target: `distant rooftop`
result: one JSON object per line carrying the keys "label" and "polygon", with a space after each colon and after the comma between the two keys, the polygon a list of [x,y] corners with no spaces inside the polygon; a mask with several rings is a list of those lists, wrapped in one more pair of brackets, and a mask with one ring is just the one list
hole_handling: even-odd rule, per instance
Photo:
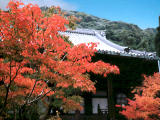
{"label": "distant rooftop", "polygon": [[116,55],[123,56],[135,57],[149,59],[154,60],[158,59],[155,52],[150,52],[134,50],[131,49],[126,46],[121,46],[112,42],[107,39],[106,40],[105,32],[103,31],[98,30],[84,29],[78,29],[74,30],[68,30],[64,32],[60,32],[60,34],[64,35],[69,36],[69,40],[75,45],[77,45],[81,43],[88,43],[93,42],[98,43],[97,49],[99,53],[106,54]]}

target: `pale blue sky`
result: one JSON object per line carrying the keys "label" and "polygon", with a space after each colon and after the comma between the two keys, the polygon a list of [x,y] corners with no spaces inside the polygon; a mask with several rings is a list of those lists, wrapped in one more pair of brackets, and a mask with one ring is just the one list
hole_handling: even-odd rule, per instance
{"label": "pale blue sky", "polygon": [[77,10],[83,12],[87,13],[103,18],[115,21],[123,21],[129,23],[135,24],[144,29],[145,28],[152,28],[150,27],[156,28],[158,25],[158,16],[160,16],[160,0],[63,0],[69,3],[71,3],[77,6]]}
{"label": "pale blue sky", "polygon": [[[98,17],[103,18],[114,21],[121,21],[138,25],[139,27],[143,29],[148,28],[156,28],[158,25],[158,16],[160,16],[160,0],[22,0],[22,1],[35,3],[41,5],[41,6],[46,5],[50,6],[53,5],[60,6],[64,9],[71,10],[76,10],[78,11],[87,13]],[[0,0],[0,7],[3,8],[9,0]]]}

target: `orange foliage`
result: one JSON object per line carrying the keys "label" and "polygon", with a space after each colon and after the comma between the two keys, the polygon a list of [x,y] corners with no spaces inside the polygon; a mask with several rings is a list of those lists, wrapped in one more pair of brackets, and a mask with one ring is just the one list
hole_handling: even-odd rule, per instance
{"label": "orange foliage", "polygon": [[[48,83],[52,83],[58,88],[66,88],[70,86],[74,88],[78,88],[82,91],[88,91],[95,92],[94,84],[86,74],[88,72],[92,72],[96,74],[100,74],[105,76],[109,73],[114,73],[118,75],[119,71],[118,67],[100,61],[93,63],[91,60],[92,57],[97,50],[95,48],[96,44],[92,43],[88,44],[81,44],[73,47],[68,43],[64,41],[62,36],[60,35],[58,31],[65,31],[66,27],[65,26],[69,24],[69,21],[59,14],[60,12],[54,14],[48,17],[43,15],[40,8],[36,5],[28,4],[30,5],[24,5],[23,3],[16,1],[10,1],[8,5],[9,11],[0,11],[0,34],[1,38],[0,45],[0,52],[1,56],[0,63],[0,82],[4,82],[2,89],[4,93],[0,93],[1,96],[5,97],[7,101],[17,97],[18,96],[22,97],[20,104],[30,103],[31,101],[40,97],[44,95],[52,95],[56,92],[56,88],[52,89],[53,88],[48,87]],[[65,101],[69,103],[73,101]]]}
{"label": "orange foliage", "polygon": [[134,99],[135,100],[129,100],[128,103],[129,105],[122,107],[125,109],[120,113],[124,115],[129,119],[138,119],[143,118],[145,120],[159,120],[160,118],[160,74],[158,73],[156,73],[152,76],[148,76],[150,77],[144,76],[145,79],[142,86],[136,89],[135,88],[136,92]]}

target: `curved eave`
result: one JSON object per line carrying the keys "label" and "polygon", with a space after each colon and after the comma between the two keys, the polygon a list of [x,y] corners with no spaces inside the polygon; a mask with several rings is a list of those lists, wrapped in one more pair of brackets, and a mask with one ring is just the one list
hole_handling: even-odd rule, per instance
{"label": "curved eave", "polygon": [[140,58],[150,60],[159,60],[160,58],[157,56],[151,56],[147,54],[142,54],[144,55],[140,54],[131,53],[123,52],[118,52],[110,51],[98,50],[98,52],[97,53],[111,55],[120,56],[127,57]]}
{"label": "curved eave", "polygon": [[70,41],[75,45],[82,43],[95,42],[97,43],[98,42],[100,43],[98,47],[97,46],[98,53],[104,54],[115,55],[129,57],[133,57],[146,59],[151,60],[157,60],[159,59],[154,52],[150,52],[134,50],[129,50],[127,53],[125,49],[129,47],[127,47],[121,46],[110,41],[106,39],[106,37],[100,33],[101,32],[96,30],[82,29],[77,29],[75,30],[68,30],[64,32],[60,32],[60,34],[64,35],[69,36]]}

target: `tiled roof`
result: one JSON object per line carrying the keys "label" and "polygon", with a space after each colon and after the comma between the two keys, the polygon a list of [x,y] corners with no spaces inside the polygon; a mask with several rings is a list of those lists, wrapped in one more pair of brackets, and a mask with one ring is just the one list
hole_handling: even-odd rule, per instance
{"label": "tiled roof", "polygon": [[69,40],[75,45],[82,43],[87,43],[92,42],[99,43],[97,47],[98,52],[104,54],[118,55],[123,56],[137,57],[141,58],[150,59],[158,59],[155,52],[149,52],[143,51],[133,50],[127,47],[118,45],[106,39],[104,32],[104,31],[93,30],[87,29],[77,29],[75,30],[68,30],[64,32],[60,32],[60,34],[64,35],[69,36]]}

